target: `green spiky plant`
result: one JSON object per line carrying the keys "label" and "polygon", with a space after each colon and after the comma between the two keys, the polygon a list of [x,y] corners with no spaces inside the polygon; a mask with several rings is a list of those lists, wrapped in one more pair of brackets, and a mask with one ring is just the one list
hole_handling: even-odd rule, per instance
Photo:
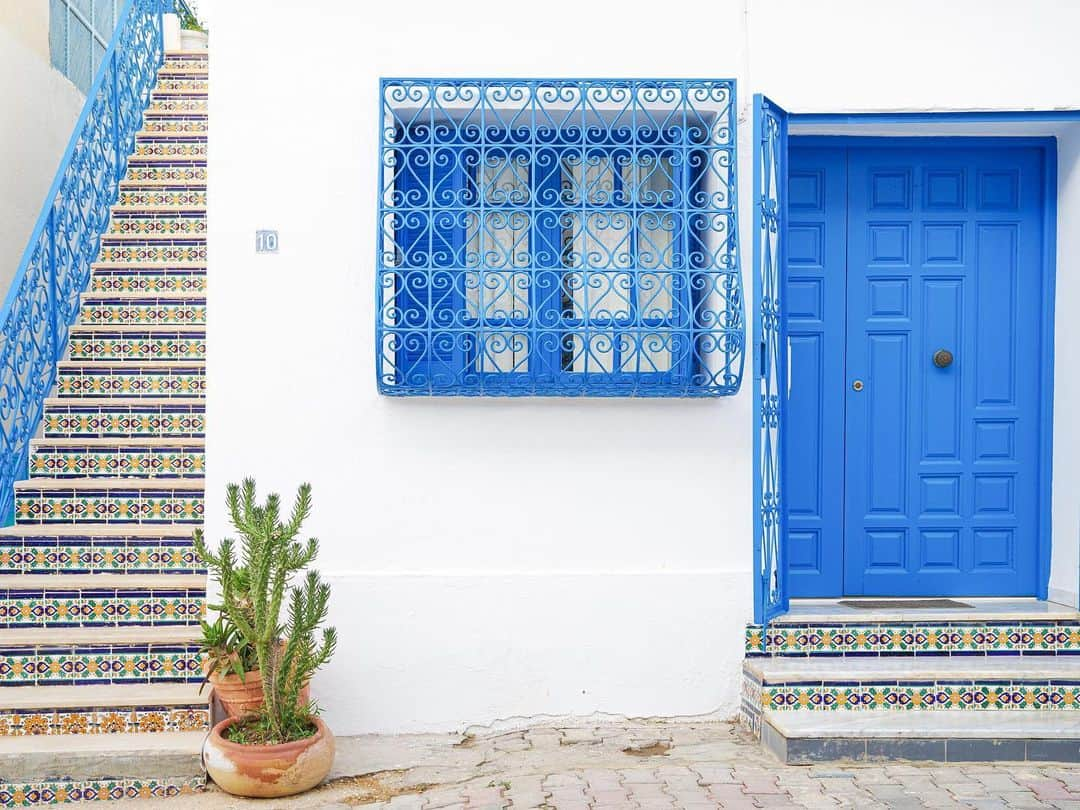
{"label": "green spiky plant", "polygon": [[[301,484],[288,521],[282,521],[279,495],[270,493],[263,505],[257,504],[255,480],[248,478],[241,485],[231,484],[227,491],[227,505],[231,521],[240,536],[239,547],[233,538],[224,539],[215,553],[208,547],[201,531],[194,533],[195,550],[221,585],[221,604],[214,606],[235,629],[244,643],[252,648],[263,681],[264,701],[261,712],[230,727],[230,739],[236,742],[273,745],[304,738],[314,733],[313,717],[319,711],[314,704],[301,702],[300,692],[315,672],[330,660],[338,640],[334,627],[322,627],[321,642],[316,643],[316,632],[327,618],[330,591],[317,572],[308,570],[301,585],[289,587],[293,576],[307,568],[318,554],[318,541],[313,537],[304,542],[297,539],[302,525],[311,512],[311,485]],[[289,597],[288,623],[280,623],[286,593]]]}
{"label": "green spiky plant", "polygon": [[176,4],[176,10],[180,20],[181,29],[203,32],[207,32],[207,29],[199,19],[197,15],[198,10],[192,3],[190,8],[178,2]]}

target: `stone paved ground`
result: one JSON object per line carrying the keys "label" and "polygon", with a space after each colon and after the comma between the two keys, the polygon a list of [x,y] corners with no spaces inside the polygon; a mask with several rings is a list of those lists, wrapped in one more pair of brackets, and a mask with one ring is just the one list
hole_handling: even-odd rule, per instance
{"label": "stone paved ground", "polygon": [[628,722],[585,726],[537,726],[521,731],[472,735],[412,735],[339,739],[338,756],[330,782],[305,796],[283,801],[239,801],[212,789],[205,794],[162,802],[118,803],[145,810],[192,810],[259,807],[263,810],[360,807],[418,810],[441,808],[555,808],[563,810],[594,808],[683,808],[687,810],[710,808],[975,808],[1055,808],[1080,810],[1080,767],[982,764],[938,766],[901,764],[865,765],[782,766],[731,723]]}

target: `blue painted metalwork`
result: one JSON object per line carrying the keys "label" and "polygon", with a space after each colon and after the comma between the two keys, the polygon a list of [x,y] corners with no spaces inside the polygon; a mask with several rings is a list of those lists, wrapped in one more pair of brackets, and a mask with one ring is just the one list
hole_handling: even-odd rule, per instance
{"label": "blue painted metalwork", "polygon": [[380,392],[393,395],[722,396],[739,390],[744,342],[736,215],[736,110],[733,80],[539,79],[385,79],[380,90],[380,182],[377,245],[376,376]]}
{"label": "blue painted metalwork", "polygon": [[787,113],[758,93],[754,98],[754,258],[754,466],[755,622],[763,625],[788,608],[787,574],[783,540],[786,535],[786,520],[783,505],[782,466],[787,390],[787,350],[784,296],[784,259],[786,219],[787,151]]}
{"label": "blue painted metalwork", "polygon": [[45,397],[53,386],[57,362],[66,350],[68,332],[77,315],[80,297],[90,279],[90,265],[94,261],[133,146],[163,55],[160,0],[127,0],[60,165],[0,313],[0,513],[10,525],[14,501],[13,483],[26,475],[29,442],[40,422]]}

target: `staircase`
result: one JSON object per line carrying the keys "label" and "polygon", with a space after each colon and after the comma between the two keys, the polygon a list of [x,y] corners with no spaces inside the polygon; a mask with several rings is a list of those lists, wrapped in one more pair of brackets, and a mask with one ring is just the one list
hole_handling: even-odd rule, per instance
{"label": "staircase", "polygon": [[43,423],[30,449],[28,478],[16,483],[15,524],[0,533],[0,806],[25,806],[67,801],[173,795],[199,788],[205,780],[199,752],[209,719],[197,644],[198,622],[205,612],[205,576],[191,544],[192,531],[203,519],[205,357],[207,62],[205,53],[167,53],[95,264],[52,396],[46,400]]}
{"label": "staircase", "polygon": [[965,599],[962,606],[916,606],[885,600],[870,607],[826,600],[793,601],[791,611],[770,623],[763,639],[760,626],[747,627],[741,719],[784,763],[801,764],[834,760],[916,760],[946,762],[997,761],[1080,761],[1080,613],[1070,608],[1036,600]]}

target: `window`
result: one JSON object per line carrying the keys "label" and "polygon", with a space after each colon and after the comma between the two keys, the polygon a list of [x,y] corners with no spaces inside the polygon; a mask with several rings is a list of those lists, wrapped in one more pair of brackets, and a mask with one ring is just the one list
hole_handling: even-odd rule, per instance
{"label": "window", "polygon": [[743,328],[735,214],[735,112],[731,81],[554,80],[500,81],[386,80],[382,88],[383,115],[378,256],[377,376],[381,392],[392,394],[717,396],[735,392],[741,379]]}
{"label": "window", "polygon": [[52,65],[63,73],[85,94],[89,91],[98,67],[111,39],[122,5],[122,0],[50,0],[50,51]]}

